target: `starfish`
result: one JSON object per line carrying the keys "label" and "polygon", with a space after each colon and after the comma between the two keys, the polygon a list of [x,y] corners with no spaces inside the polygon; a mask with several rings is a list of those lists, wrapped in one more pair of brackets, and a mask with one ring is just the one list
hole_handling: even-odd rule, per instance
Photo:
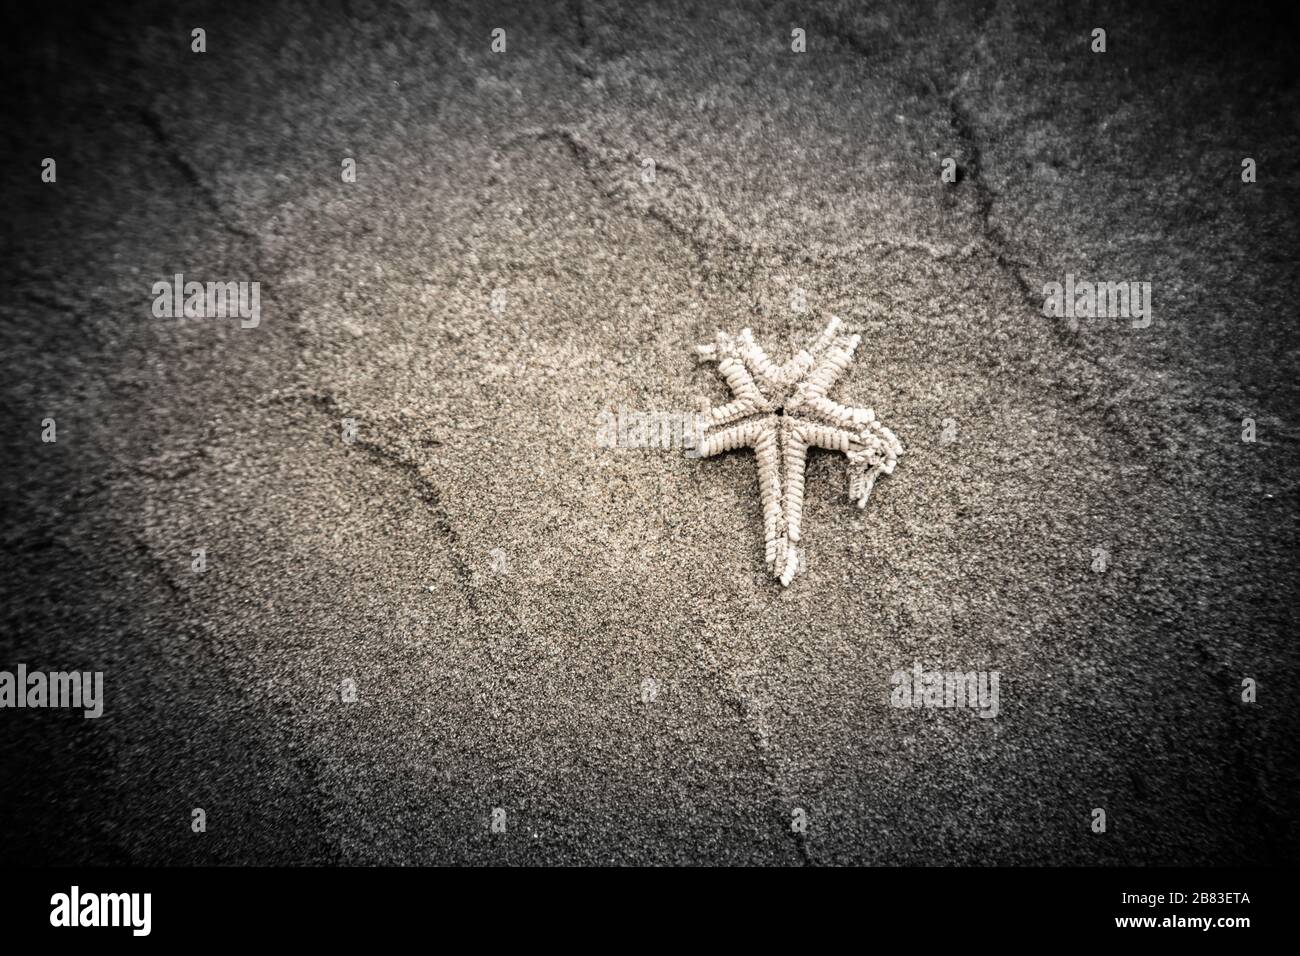
{"label": "starfish", "polygon": [[733,401],[715,408],[702,401],[700,428],[688,456],[703,458],[744,446],[755,449],[766,539],[766,565],[783,586],[789,585],[798,569],[807,449],[814,446],[842,452],[847,456],[848,495],[863,509],[876,480],[881,474],[892,474],[903,448],[897,437],[876,418],[872,410],[842,405],[826,396],[853,358],[861,336],[839,334],[840,320],[834,317],[814,342],[783,365],[774,365],[747,327],[736,337],[719,331],[714,342],[696,347],[701,359],[715,362],[732,393]]}

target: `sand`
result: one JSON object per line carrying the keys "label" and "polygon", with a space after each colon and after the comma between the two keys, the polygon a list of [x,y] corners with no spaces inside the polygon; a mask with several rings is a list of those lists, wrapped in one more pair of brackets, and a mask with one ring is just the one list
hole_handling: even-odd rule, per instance
{"label": "sand", "polygon": [[[0,667],[105,672],[105,712],[0,711],[4,862],[461,864],[1222,864],[1294,861],[1296,769],[1296,135],[1293,57],[1246,11],[1167,5],[1144,12],[1024,2],[979,7],[703,5],[401,7],[223,4],[183,17],[164,4],[64,21],[24,20],[5,177],[13,240],[4,264],[4,621]],[[804,510],[806,570],[784,589],[767,574],[753,454],[692,461],[681,450],[601,448],[602,411],[689,411],[729,393],[693,346],[746,325],[781,360],[833,315],[864,338],[834,397],[875,410],[907,448],[862,512],[846,497],[842,458],[812,454]],[[1041,288],[1066,276],[1152,283],[1152,324],[1044,318]],[[154,318],[151,285],[178,272],[199,280],[260,282],[262,321]],[[1000,713],[890,706],[891,674],[923,669],[1000,673]],[[1088,50],[1094,25],[1109,29],[1105,55]],[[39,181],[42,156],[57,157],[57,183]],[[791,27],[806,28],[808,53],[790,53]],[[192,27],[207,29],[207,53],[190,52]],[[1258,182],[1240,182],[1244,156],[1258,160]],[[956,159],[958,182],[940,182],[943,158]],[[43,418],[57,419],[57,443],[41,442]],[[490,52],[492,28],[507,30],[506,52]]]}

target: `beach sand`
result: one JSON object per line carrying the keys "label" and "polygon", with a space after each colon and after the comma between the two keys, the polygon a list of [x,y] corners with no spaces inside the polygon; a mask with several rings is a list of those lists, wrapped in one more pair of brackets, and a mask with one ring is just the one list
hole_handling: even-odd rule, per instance
{"label": "beach sand", "polygon": [[[4,666],[105,672],[105,715],[7,709],[0,741],[1,860],[20,863],[683,864],[1223,864],[1295,861],[1297,846],[1296,472],[1297,90],[1291,55],[1242,10],[1057,4],[816,6],[724,4],[400,7],[222,4],[185,16],[162,4],[64,22],[26,21],[5,177],[14,241],[4,267]],[[833,397],[875,411],[907,449],[861,512],[847,497],[842,456],[811,455],[804,512],[806,569],[785,589],[767,573],[753,453],[693,461],[679,449],[600,448],[601,412],[690,412],[729,393],[693,347],[746,326],[781,361],[835,315],[864,340]],[[1152,283],[1152,323],[1045,318],[1041,289],[1067,277]],[[197,280],[260,282],[260,321],[154,318],[152,284],[180,272]],[[999,672],[1000,713],[891,707],[891,674],[924,669]],[[42,156],[57,157],[57,183],[39,181]],[[1108,52],[1088,49],[1093,26],[1108,28]],[[791,28],[807,30],[807,53],[790,52]],[[194,26],[206,28],[207,53],[190,52]],[[1258,160],[1258,182],[1240,181],[1245,156]],[[57,419],[57,443],[40,441],[43,418]]]}

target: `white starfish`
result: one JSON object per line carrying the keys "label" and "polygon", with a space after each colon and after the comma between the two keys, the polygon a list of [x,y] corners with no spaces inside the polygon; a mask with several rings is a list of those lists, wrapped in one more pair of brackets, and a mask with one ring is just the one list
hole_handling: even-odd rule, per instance
{"label": "white starfish", "polygon": [[697,347],[700,358],[716,362],[735,400],[716,408],[703,401],[700,430],[690,457],[709,457],[741,446],[755,449],[764,518],[767,565],[783,586],[788,586],[797,571],[807,451],[810,445],[840,451],[848,457],[848,495],[863,509],[878,475],[892,473],[903,448],[896,435],[876,419],[872,410],[841,405],[826,395],[847,367],[861,339],[858,335],[839,335],[840,320],[835,317],[812,345],[781,366],[774,365],[747,327],[737,337],[719,332],[714,343]]}

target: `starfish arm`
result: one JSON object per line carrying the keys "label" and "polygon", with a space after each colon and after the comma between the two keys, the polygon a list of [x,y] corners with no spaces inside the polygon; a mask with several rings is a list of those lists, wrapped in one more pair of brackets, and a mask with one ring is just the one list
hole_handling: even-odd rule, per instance
{"label": "starfish arm", "polygon": [[711,431],[700,437],[695,448],[695,457],[706,458],[740,447],[755,447],[764,433],[772,427],[768,419],[752,419]]}
{"label": "starfish arm", "polygon": [[707,403],[703,404],[699,418],[699,426],[702,432],[719,429],[735,423],[745,418],[759,414],[762,410],[755,406],[753,402],[747,399],[738,399],[724,405],[710,408]]}
{"label": "starfish arm", "polygon": [[733,338],[724,332],[718,331],[715,336],[714,341],[696,346],[695,350],[699,360],[704,361],[718,362],[729,355],[735,357],[736,351]]}
{"label": "starfish arm", "polygon": [[778,365],[772,361],[759,343],[754,341],[754,333],[742,328],[740,335],[740,357],[761,381],[772,388],[787,388],[807,375],[835,339],[836,333],[840,328],[840,320],[831,315],[831,320],[811,346],[801,350],[784,365]]}
{"label": "starfish arm", "polygon": [[766,410],[769,404],[745,364],[736,358],[726,357],[719,362],[718,369],[723,376],[729,389],[738,400],[747,401],[758,409]]}
{"label": "starfish arm", "polygon": [[760,377],[774,381],[779,377],[780,367],[773,363],[762,347],[752,337],[752,332],[748,329],[743,329],[741,335],[742,345],[740,351],[746,365],[750,368]]}
{"label": "starfish arm", "polygon": [[787,387],[803,379],[816,362],[813,354],[807,350],[801,350],[795,357],[779,369],[780,383],[781,387]]}
{"label": "starfish arm", "polygon": [[860,446],[863,436],[863,429],[842,428],[807,418],[787,416],[796,427],[804,442],[809,445],[846,453],[857,450]]}
{"label": "starfish arm", "polygon": [[[735,339],[720,333],[715,343],[697,347],[697,353],[703,358],[721,363],[729,357],[738,359],[757,381],[771,390],[781,390],[802,379],[812,370],[836,341],[836,336],[842,322],[833,316],[827,327],[809,347],[801,350],[789,361],[779,366],[774,363],[760,344],[756,342],[750,329],[745,327]],[[848,355],[842,360],[846,364],[850,360],[857,341],[857,337],[842,337],[839,341],[840,350],[848,346]]]}
{"label": "starfish arm", "polygon": [[814,420],[796,419],[799,433],[811,445],[842,452],[848,457],[849,496],[860,508],[864,508],[876,480],[882,474],[892,474],[903,449],[894,433],[873,418],[866,426],[854,431],[830,426]]}
{"label": "starfish arm", "polygon": [[840,336],[827,348],[805,380],[804,391],[808,398],[825,396],[844,372],[853,357],[860,340],[858,335]]}
{"label": "starfish arm", "polygon": [[820,357],[832,344],[842,323],[838,317],[832,316],[826,328],[815,341],[808,351],[815,357]]}
{"label": "starfish arm", "polygon": [[886,427],[878,420],[873,419],[868,425],[869,440],[864,442],[873,451],[885,466],[884,473],[892,474],[898,458],[904,451],[902,444],[893,431]]}
{"label": "starfish arm", "polygon": [[831,399],[819,395],[811,397],[802,397],[796,407],[801,413],[814,416],[837,428],[858,432],[868,425],[875,417],[872,409],[863,409],[843,405]]}
{"label": "starfish arm", "polygon": [[902,445],[893,432],[878,421],[872,421],[864,434],[862,450],[850,453],[849,480],[849,495],[860,509],[865,507],[875,482],[880,475],[892,474],[896,467],[898,456],[903,453]]}
{"label": "starfish arm", "polygon": [[800,535],[806,463],[808,444],[799,428],[790,425],[787,419],[785,425],[784,460],[786,469],[785,510],[788,540],[792,543],[799,542]]}
{"label": "starfish arm", "polygon": [[754,345],[745,354],[745,360],[748,366],[754,369],[760,380],[772,390],[783,391],[795,382],[800,380],[814,365],[814,356],[806,350],[801,350],[786,364],[778,366],[771,362],[760,346]]}
{"label": "starfish arm", "polygon": [[799,558],[797,549],[787,538],[783,537],[778,540],[776,548],[776,555],[773,567],[773,572],[778,578],[783,587],[788,587],[798,570]]}
{"label": "starfish arm", "polygon": [[782,507],[781,490],[779,442],[780,431],[772,419],[762,421],[762,430],[754,444],[755,448],[761,499],[764,517],[765,545],[765,562],[780,575],[785,555],[784,540],[785,520]]}
{"label": "starfish arm", "polygon": [[738,352],[740,358],[760,382],[771,390],[781,391],[803,378],[813,366],[819,351],[823,348],[821,337],[814,344],[811,350],[802,348],[790,361],[778,366],[770,358],[760,344],[755,341],[751,330],[746,328],[740,333]]}

